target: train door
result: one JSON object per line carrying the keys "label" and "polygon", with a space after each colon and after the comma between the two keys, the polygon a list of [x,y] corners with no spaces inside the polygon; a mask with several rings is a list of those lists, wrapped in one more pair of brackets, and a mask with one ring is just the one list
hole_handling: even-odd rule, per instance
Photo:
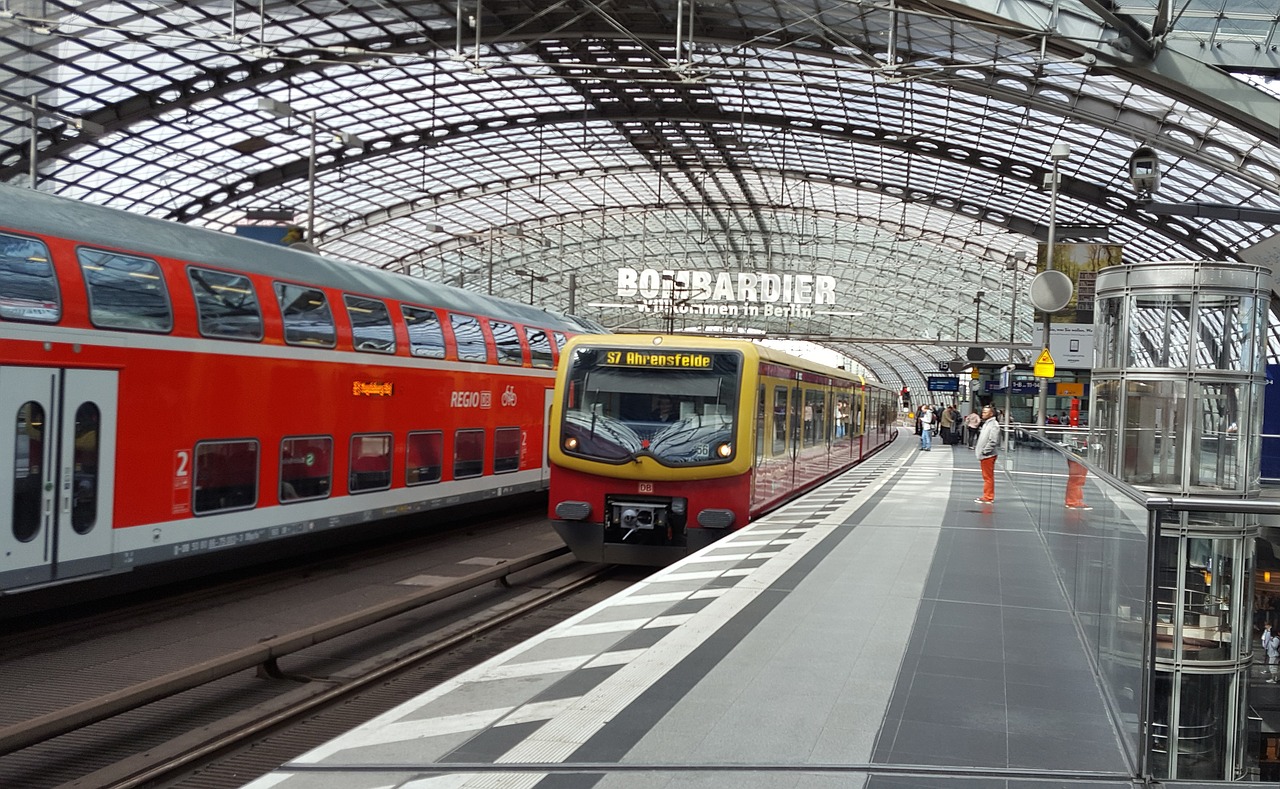
{"label": "train door", "polygon": [[543,489],[549,487],[549,459],[551,424],[551,409],[554,398],[554,389],[547,388],[544,394],[543,447],[540,482]]}
{"label": "train door", "polygon": [[110,569],[112,548],[112,517],[117,390],[117,372],[5,367],[0,368],[0,588],[13,588]]}

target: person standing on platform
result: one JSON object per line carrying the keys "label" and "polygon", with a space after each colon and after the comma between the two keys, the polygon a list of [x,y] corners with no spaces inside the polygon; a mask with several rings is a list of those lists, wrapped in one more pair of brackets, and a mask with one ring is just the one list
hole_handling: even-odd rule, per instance
{"label": "person standing on platform", "polygon": [[934,415],[930,406],[926,405],[921,408],[921,412],[919,417],[921,442],[920,449],[924,451],[931,451],[931,446],[932,430],[934,419]]}
{"label": "person standing on platform", "polygon": [[982,421],[978,411],[974,410],[965,416],[963,421],[965,426],[966,442],[968,447],[973,447],[976,441],[979,429]]}
{"label": "person standing on platform", "polygon": [[975,454],[979,460],[983,479],[983,495],[974,502],[988,504],[994,503],[994,473],[1000,438],[1000,425],[993,406],[988,404],[981,408],[981,425],[975,444]]}

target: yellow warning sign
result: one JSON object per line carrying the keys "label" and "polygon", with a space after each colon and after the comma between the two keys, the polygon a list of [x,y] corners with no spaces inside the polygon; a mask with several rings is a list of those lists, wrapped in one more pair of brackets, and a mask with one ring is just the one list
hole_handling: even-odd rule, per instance
{"label": "yellow warning sign", "polygon": [[1033,373],[1034,377],[1041,378],[1052,378],[1055,374],[1055,363],[1047,348],[1044,348],[1034,365]]}

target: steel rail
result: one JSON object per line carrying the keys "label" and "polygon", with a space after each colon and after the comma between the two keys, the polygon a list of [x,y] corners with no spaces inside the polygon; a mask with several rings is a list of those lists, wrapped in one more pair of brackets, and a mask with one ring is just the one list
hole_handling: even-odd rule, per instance
{"label": "steel rail", "polygon": [[[85,780],[102,789],[136,789],[162,779],[179,770],[188,768],[196,763],[243,744],[249,740],[299,717],[336,703],[368,686],[411,668],[420,662],[431,659],[484,633],[511,622],[594,583],[611,568],[604,566],[593,566],[565,585],[514,607],[489,620],[448,636],[440,641],[396,658],[359,677],[325,689],[286,708],[277,710],[217,735],[198,746],[159,760],[125,777],[97,781],[109,768],[66,784],[65,789],[86,785]],[[159,748],[151,747],[147,751],[154,756]]]}
{"label": "steel rail", "polygon": [[491,582],[567,554],[569,548],[561,546],[517,559],[461,577],[454,583],[369,607],[328,622],[288,634],[265,639],[251,646],[100,697],[0,729],[0,755],[6,755],[156,701],[256,666],[272,666],[276,659],[478,586]]}

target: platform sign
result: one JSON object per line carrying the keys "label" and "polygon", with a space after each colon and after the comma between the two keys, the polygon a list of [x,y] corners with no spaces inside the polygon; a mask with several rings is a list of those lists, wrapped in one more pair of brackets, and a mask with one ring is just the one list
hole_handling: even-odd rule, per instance
{"label": "platform sign", "polygon": [[1055,368],[1054,361],[1050,353],[1048,348],[1044,348],[1035,363],[1033,370],[1033,375],[1038,378],[1052,378],[1055,374]]}
{"label": "platform sign", "polygon": [[959,388],[959,378],[950,376],[927,376],[927,385],[928,391],[935,392],[958,392]]}

